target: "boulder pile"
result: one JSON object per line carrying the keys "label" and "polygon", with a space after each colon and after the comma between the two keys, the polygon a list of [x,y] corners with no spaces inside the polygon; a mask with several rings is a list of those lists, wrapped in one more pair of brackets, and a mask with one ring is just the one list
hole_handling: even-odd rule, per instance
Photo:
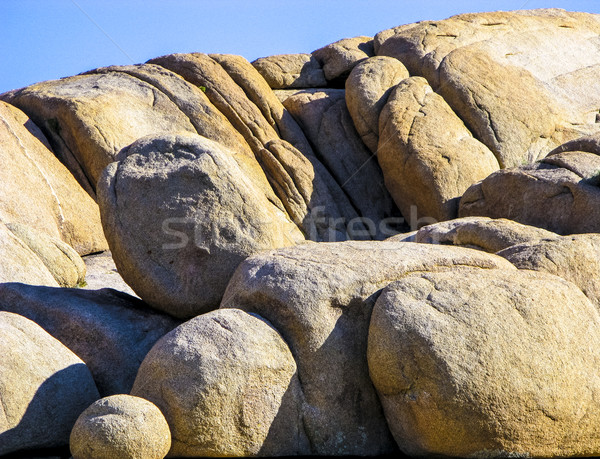
{"label": "boulder pile", "polygon": [[164,55],[139,65],[106,67],[0,94],[0,255],[0,454],[12,457],[116,458],[393,455],[473,457],[600,456],[600,154],[600,16],[554,9],[470,14],[400,26],[369,37],[346,38],[306,54],[276,55],[249,62],[241,56],[197,53]]}

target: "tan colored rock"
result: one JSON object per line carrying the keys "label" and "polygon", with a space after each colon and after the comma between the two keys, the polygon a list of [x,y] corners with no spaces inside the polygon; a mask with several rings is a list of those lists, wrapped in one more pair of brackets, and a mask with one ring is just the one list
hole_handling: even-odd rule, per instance
{"label": "tan colored rock", "polygon": [[69,434],[79,414],[91,403],[100,397],[88,369],[78,357],[33,322],[19,315],[6,312],[0,312],[0,380],[0,455],[23,450],[64,446],[68,444]]}
{"label": "tan colored rock", "polygon": [[143,361],[131,394],[143,397],[155,403],[165,415],[171,429],[173,440],[170,456],[196,457],[201,456],[284,456],[310,453],[301,420],[301,405],[302,395],[293,356],[285,342],[274,328],[260,317],[235,309],[225,309],[201,315],[181,325],[158,342]]}
{"label": "tan colored rock", "polygon": [[19,283],[1,283],[0,288],[0,311],[6,311],[21,315],[33,321],[82,359],[91,372],[101,397],[130,391],[141,362],[156,341],[181,323],[166,315],[153,311],[139,299],[111,289],[93,290],[57,288],[30,285]]}
{"label": "tan colored rock", "polygon": [[328,85],[324,75],[323,70],[317,60],[310,54],[285,54],[281,55],[275,55],[257,59],[251,63],[263,77],[272,89],[277,89],[324,87]]}
{"label": "tan colored rock", "polygon": [[95,190],[96,183],[103,169],[114,160],[120,150],[144,135],[166,133],[197,133],[190,120],[168,96],[154,86],[122,72],[114,72],[106,74],[88,74],[35,84],[4,97],[28,114],[47,136],[56,154],[81,183],[87,183],[87,189]]}
{"label": "tan colored rock", "polygon": [[363,220],[365,227],[348,228],[352,239],[382,239],[390,234],[383,234],[380,224],[381,220],[391,217],[397,217],[399,213],[384,183],[382,172],[374,155],[369,152],[357,134],[346,105],[344,91],[339,89],[326,89],[322,90],[302,90],[286,98],[284,104],[301,126],[325,165],[345,192]]}
{"label": "tan colored rock", "polygon": [[249,146],[227,119],[209,100],[203,91],[196,86],[189,83],[180,76],[158,65],[148,64],[120,66],[112,66],[93,70],[87,73],[93,74],[124,73],[147,83],[151,85],[169,97],[188,118],[198,134],[217,142],[233,151],[253,157],[252,151]]}
{"label": "tan colored rock", "polygon": [[347,106],[357,131],[365,144],[373,153],[377,152],[379,136],[379,116],[393,88],[403,80],[409,77],[408,70],[399,60],[385,56],[374,56],[356,65],[345,82]]}
{"label": "tan colored rock", "polygon": [[165,457],[171,448],[171,436],[168,424],[160,410],[153,404],[147,400],[129,395],[121,394],[100,399],[89,406],[77,419],[70,436],[70,449],[74,459],[161,459]]}
{"label": "tan colored rock", "polygon": [[514,264],[517,268],[545,272],[556,275],[577,285],[596,307],[600,311],[600,282],[598,278],[598,272],[600,272],[600,234],[580,234],[569,236],[526,242],[501,250],[498,254]]}
{"label": "tan colored rock", "polygon": [[380,296],[374,308],[369,331],[368,357],[370,374],[382,402],[388,423],[401,450],[410,456],[501,457],[559,457],[596,455],[600,452],[599,412],[596,408],[600,389],[600,378],[595,370],[600,362],[600,314],[575,285],[549,274],[524,271],[462,269],[437,273],[416,273],[388,286]]}
{"label": "tan colored rock", "polygon": [[524,224],[539,227],[560,234],[576,234],[592,232],[600,232],[600,217],[596,211],[600,205],[600,177],[597,173],[600,169],[600,156],[592,153],[580,152],[565,152],[550,156],[534,164],[495,172],[481,182],[473,185],[464,194],[460,203],[459,217],[484,216],[495,218],[505,218]]}
{"label": "tan colored rock", "polygon": [[179,136],[143,137],[121,153],[120,160],[107,167],[98,187],[98,195],[104,228],[119,273],[140,297],[151,306],[179,318],[188,318],[217,308],[228,281],[238,264],[248,256],[259,251],[291,245],[305,240],[302,235],[282,210],[272,203],[257,184],[251,171],[236,161],[236,154],[213,142],[197,135]]}
{"label": "tan colored rock", "polygon": [[4,221],[24,224],[62,240],[71,246],[81,255],[107,249],[107,243],[103,235],[97,203],[84,191],[64,165],[54,156],[45,137],[39,129],[22,111],[0,100],[0,151],[3,166],[0,172],[0,218]]}
{"label": "tan colored rock", "polygon": [[438,221],[456,218],[460,198],[467,188],[499,168],[497,160],[487,147],[474,138],[441,96],[434,92],[422,77],[412,77],[401,82],[391,93],[379,119],[379,144],[377,157],[385,178],[385,184],[405,218],[415,212],[419,218],[428,218]]}
{"label": "tan colored rock", "polygon": [[500,257],[469,249],[399,242],[348,241],[328,244],[308,244],[253,255],[240,264],[225,293],[221,308],[238,308],[258,314],[268,320],[281,334],[290,347],[298,366],[298,374],[305,398],[302,410],[302,423],[311,444],[312,455],[375,455],[394,452],[395,447],[382,413],[382,409],[369,377],[366,358],[367,334],[374,299],[382,288],[410,272],[451,269],[462,266],[516,270],[510,263]]}
{"label": "tan colored rock", "polygon": [[596,42],[600,27],[600,20],[597,15],[553,9],[541,10],[464,14],[441,21],[426,21],[379,33],[375,40],[378,54],[397,58],[406,65],[411,74],[425,77],[472,130],[475,136],[493,151],[502,167],[513,167],[542,158],[551,149],[569,140],[587,133],[598,132],[595,116],[599,108],[600,84],[594,76],[600,66],[600,54]]}
{"label": "tan colored rock", "polygon": [[211,54],[210,57],[220,64],[228,74],[245,93],[252,103],[257,106],[266,120],[274,129],[280,138],[289,142],[305,156],[309,158],[314,157],[314,153],[304,133],[294,118],[285,108],[273,92],[267,83],[257,70],[245,58],[236,55],[216,54]]}
{"label": "tan colored rock", "polygon": [[288,142],[281,139],[275,130],[264,117],[258,107],[249,99],[244,91],[227,73],[222,66],[206,54],[194,53],[190,54],[174,54],[153,59],[148,62],[161,65],[179,74],[193,84],[206,88],[206,94],[214,105],[224,114],[248,142],[275,192],[283,204],[290,217],[302,230],[308,239],[319,241],[344,240],[349,238],[344,224],[358,216],[347,197],[324,166],[314,156],[306,156]]}
{"label": "tan colored rock", "polygon": [[14,223],[10,223],[5,226],[32,250],[44,264],[61,287],[75,287],[84,282],[86,271],[85,263],[75,250],[67,244],[58,239],[53,238],[44,233],[35,230],[25,225]]}
{"label": "tan colored rock", "polygon": [[359,36],[357,37],[343,39],[330,44],[317,50],[313,51],[312,55],[322,66],[324,72],[325,78],[329,81],[339,78],[346,78],[354,66],[366,59],[374,55],[373,44],[373,37]]}
{"label": "tan colored rock", "polygon": [[561,238],[557,234],[535,227],[525,225],[506,219],[491,219],[487,217],[464,217],[423,227],[415,234],[415,242],[434,244],[448,244],[467,247],[494,253],[515,245],[534,243],[541,239],[556,239]]}
{"label": "tan colored rock", "polygon": [[30,284],[52,286],[58,287],[59,285],[57,281],[41,259],[30,249],[28,245],[13,233],[4,223],[0,222],[0,255],[2,259],[2,263],[0,263],[0,283],[7,282],[20,282]]}

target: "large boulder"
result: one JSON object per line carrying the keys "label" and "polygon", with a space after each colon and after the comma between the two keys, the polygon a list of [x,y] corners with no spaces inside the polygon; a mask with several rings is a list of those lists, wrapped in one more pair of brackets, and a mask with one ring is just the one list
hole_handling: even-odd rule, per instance
{"label": "large boulder", "polygon": [[557,234],[535,227],[525,225],[506,219],[493,219],[486,217],[465,217],[425,226],[417,231],[414,237],[414,241],[419,243],[440,244],[463,246],[494,253],[515,245],[533,242],[543,239],[550,239],[561,238]]}
{"label": "large boulder", "polygon": [[497,171],[478,183],[470,187],[464,194],[460,202],[459,216],[485,216],[493,218],[507,218],[527,225],[536,226],[560,234],[575,234],[591,232],[600,232],[600,214],[596,211],[600,205],[600,177],[597,173],[600,169],[600,156],[593,153],[575,151],[559,153],[547,157],[535,164]]}
{"label": "large boulder", "polygon": [[271,88],[276,89],[323,87],[327,85],[323,70],[317,60],[310,54],[285,54],[281,55],[275,55],[257,59],[251,63],[267,82]]}
{"label": "large boulder", "polygon": [[583,292],[600,311],[600,279],[598,275],[600,271],[600,234],[581,234],[579,235],[557,237],[521,243],[500,251],[498,255],[505,258],[520,269],[532,270],[550,273],[558,276],[577,285]]}
{"label": "large boulder", "polygon": [[486,146],[473,137],[460,118],[455,114],[442,97],[432,90],[425,79],[418,77],[411,77],[400,82],[391,93],[379,117],[379,140],[377,157],[385,178],[385,184],[406,219],[415,212],[419,219],[428,218],[437,221],[457,218],[459,199],[467,188],[500,168],[497,160]]}
{"label": "large boulder", "polygon": [[95,291],[37,286],[18,283],[1,283],[0,288],[0,310],[19,314],[33,321],[82,359],[90,370],[101,396],[130,392],[139,367],[144,358],[156,341],[180,324],[179,322],[166,315],[154,312],[140,300],[123,293],[108,289]]}
{"label": "large boulder", "polygon": [[74,459],[161,459],[165,457],[171,448],[171,436],[168,424],[160,410],[152,403],[144,399],[123,394],[119,394],[101,399],[93,403],[78,417],[70,436],[70,449]]}
{"label": "large boulder", "polygon": [[249,257],[239,266],[224,295],[221,308],[238,308],[261,315],[273,324],[289,345],[298,365],[298,374],[305,397],[302,410],[302,423],[311,444],[311,453],[321,455],[374,455],[394,452],[395,447],[382,412],[381,406],[370,379],[366,359],[368,326],[374,301],[382,288],[410,272],[449,269],[459,266],[517,269],[500,257],[468,249],[409,243],[354,241],[326,244],[309,244],[262,253]]}
{"label": "large boulder", "polygon": [[0,312],[0,383],[0,455],[22,450],[63,446],[68,444],[70,432],[79,414],[90,404],[100,397],[89,370],[79,358],[35,323],[19,315],[6,312]]}
{"label": "large boulder", "polygon": [[370,373],[383,405],[386,418],[398,444],[404,453],[416,456],[501,457],[541,457],[594,456],[600,454],[600,435],[597,426],[600,421],[600,377],[596,370],[600,362],[600,314],[575,285],[552,275],[528,271],[484,270],[465,269],[438,273],[416,273],[388,286],[378,299],[373,312],[369,333],[368,359]]}
{"label": "large boulder", "polygon": [[92,193],[103,169],[114,160],[120,150],[144,135],[166,133],[197,133],[187,114],[182,112],[169,96],[151,84],[123,72],[110,72],[75,76],[59,80],[43,82],[3,95],[3,99],[20,108],[40,127],[48,138],[56,154],[82,184]]}
{"label": "large boulder", "polygon": [[209,55],[198,53],[174,54],[153,59],[147,62],[163,66],[179,74],[192,84],[204,88],[209,99],[228,119],[243,136],[250,146],[275,192],[283,204],[290,217],[303,231],[308,238],[316,241],[345,240],[349,238],[344,223],[358,217],[356,212],[348,198],[322,163],[307,149],[301,151],[286,140],[282,139],[257,106],[246,93],[226,71],[225,66],[229,69],[251,94],[257,95],[258,86],[236,70],[232,68],[231,61],[223,66]]}
{"label": "large boulder", "polygon": [[375,49],[378,55],[395,57],[404,63],[412,75],[425,77],[433,88],[441,94],[475,135],[493,151],[502,167],[513,167],[540,159],[551,149],[582,134],[598,131],[595,116],[599,109],[600,85],[595,75],[600,66],[600,52],[596,42],[600,29],[600,18],[596,15],[553,9],[541,10],[464,14],[441,21],[425,21],[382,32],[375,37]]}
{"label": "large boulder", "polygon": [[258,251],[292,245],[305,239],[283,211],[258,186],[260,178],[253,175],[253,170],[236,161],[241,156],[199,135],[144,137],[123,151],[118,160],[107,167],[98,187],[98,196],[105,232],[117,267],[123,278],[143,300],[155,308],[180,318],[188,318],[217,308],[228,281],[238,264],[248,256]]}
{"label": "large boulder", "polygon": [[398,211],[389,193],[384,184],[383,175],[376,158],[365,146],[356,132],[346,104],[344,90],[338,89],[315,89],[313,90],[301,90],[285,98],[284,105],[296,119],[319,155],[322,161],[345,192],[362,218],[365,228],[358,227],[356,232],[351,226],[349,233],[352,239],[379,239],[390,234],[383,234],[378,224],[384,219],[397,216]]}
{"label": "large boulder", "polygon": [[347,106],[357,131],[365,144],[373,153],[377,152],[379,136],[379,116],[387,100],[392,89],[403,80],[410,76],[405,66],[397,59],[385,56],[374,56],[356,65],[353,69],[345,83]]}
{"label": "large boulder", "polygon": [[373,42],[373,37],[359,36],[351,38],[345,38],[313,51],[312,55],[319,63],[322,66],[325,77],[329,81],[334,81],[348,76],[354,66],[374,55]]}
{"label": "large boulder", "polygon": [[98,206],[90,196],[81,187],[69,171],[54,155],[43,133],[22,111],[0,100],[0,155],[3,166],[0,170],[0,219],[5,222],[25,224],[52,237],[60,239],[70,245],[81,255],[106,250],[107,244],[102,231]]}
{"label": "large boulder", "polygon": [[169,456],[197,457],[202,456],[284,456],[310,453],[301,418],[302,394],[293,356],[284,340],[272,326],[261,318],[236,309],[226,309],[201,315],[183,324],[161,339],[148,354],[141,367],[131,394],[150,400],[160,408],[169,423],[173,438]]}

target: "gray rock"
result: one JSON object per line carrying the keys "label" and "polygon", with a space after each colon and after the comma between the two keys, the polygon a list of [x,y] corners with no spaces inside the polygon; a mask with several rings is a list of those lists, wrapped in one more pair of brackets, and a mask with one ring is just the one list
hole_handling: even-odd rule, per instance
{"label": "gray rock", "polygon": [[395,448],[382,412],[381,406],[369,377],[366,358],[367,334],[373,304],[380,290],[391,282],[404,276],[409,272],[450,269],[460,266],[515,269],[510,263],[500,257],[468,249],[399,242],[352,242],[309,244],[262,253],[249,257],[238,268],[228,287],[221,304],[221,308],[238,308],[261,315],[272,323],[289,345],[298,365],[298,374],[305,396],[302,412],[302,422],[311,445],[312,455],[374,455],[394,452]]}
{"label": "gray rock", "polygon": [[0,356],[0,407],[0,455],[22,450],[63,446],[68,444],[70,432],[79,414],[94,401],[98,399],[99,395],[91,375],[84,363],[73,353],[33,322],[19,315],[0,311]]}
{"label": "gray rock", "polygon": [[161,459],[165,457],[171,448],[171,436],[168,424],[160,410],[152,403],[144,399],[123,394],[119,394],[101,399],[93,403],[78,417],[70,436],[70,449],[74,459]]}
{"label": "gray rock", "polygon": [[305,240],[299,230],[277,206],[272,203],[257,184],[259,178],[253,176],[254,169],[242,168],[244,156],[235,154],[216,143],[197,135],[143,137],[121,153],[120,160],[107,167],[97,189],[103,224],[117,268],[122,277],[144,301],[153,307],[179,318],[188,318],[217,308],[228,281],[238,264],[251,254],[263,250],[291,245]]}
{"label": "gray rock", "polygon": [[226,309],[203,314],[183,324],[161,339],[148,354],[141,367],[132,390],[132,394],[148,399],[157,405],[165,415],[173,436],[171,456],[197,457],[202,456],[232,457],[249,456],[284,456],[310,453],[301,420],[302,394],[296,370],[296,364],[288,346],[276,330],[262,318],[236,309]]}
{"label": "gray rock", "polygon": [[165,315],[154,312],[138,299],[123,293],[108,289],[93,291],[78,289],[56,288],[37,286],[15,283],[1,283],[0,288],[0,310],[19,314],[33,321],[83,360],[89,369],[102,396],[129,392],[132,386],[138,369],[146,354],[157,340],[177,326],[179,322]]}

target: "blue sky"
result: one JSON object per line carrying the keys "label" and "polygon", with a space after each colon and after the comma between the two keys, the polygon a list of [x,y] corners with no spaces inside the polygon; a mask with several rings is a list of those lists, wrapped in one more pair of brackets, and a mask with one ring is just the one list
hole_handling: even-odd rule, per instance
{"label": "blue sky", "polygon": [[309,52],[341,38],[359,35],[373,35],[383,29],[419,20],[442,19],[458,13],[469,12],[555,7],[600,14],[600,0],[562,0],[552,1],[524,0],[480,1],[464,0],[430,0],[423,2],[392,0],[262,0],[258,1],[230,0],[197,1],[189,0],[0,0],[0,16],[2,20],[0,31],[0,93],[40,81],[72,75],[101,66],[140,63],[157,56],[177,52],[229,53],[242,55],[250,60],[271,54]]}

